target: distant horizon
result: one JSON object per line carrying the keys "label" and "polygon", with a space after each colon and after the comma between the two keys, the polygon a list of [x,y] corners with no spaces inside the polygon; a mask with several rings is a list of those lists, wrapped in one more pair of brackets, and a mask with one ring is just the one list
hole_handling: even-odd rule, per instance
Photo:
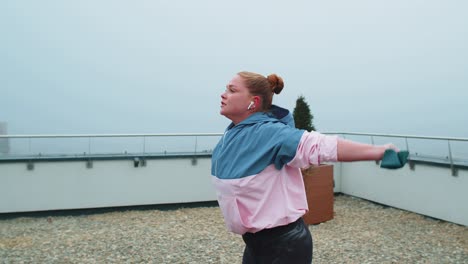
{"label": "distant horizon", "polygon": [[[105,135],[147,135],[170,134],[208,134],[212,133],[219,134],[223,134],[225,129],[224,127],[221,131],[189,132],[164,132],[160,133],[155,131],[150,133],[137,133],[139,132],[131,133],[121,133],[117,132],[105,133],[53,133],[33,134],[29,133],[17,134],[8,133],[8,122],[0,122],[0,136],[41,136],[58,135],[62,136],[73,135],[92,135],[96,136]],[[436,138],[459,139],[468,139],[468,137],[444,136],[437,135],[415,134],[405,134],[383,133],[377,133],[366,131],[316,131],[327,134],[371,134],[391,137],[391,136],[424,137]]]}

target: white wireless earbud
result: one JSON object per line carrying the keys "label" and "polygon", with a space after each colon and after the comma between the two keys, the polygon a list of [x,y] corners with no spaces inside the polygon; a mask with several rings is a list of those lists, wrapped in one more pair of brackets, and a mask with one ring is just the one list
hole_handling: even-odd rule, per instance
{"label": "white wireless earbud", "polygon": [[251,110],[252,108],[253,105],[254,107],[254,103],[255,102],[251,101],[247,109],[247,110]]}

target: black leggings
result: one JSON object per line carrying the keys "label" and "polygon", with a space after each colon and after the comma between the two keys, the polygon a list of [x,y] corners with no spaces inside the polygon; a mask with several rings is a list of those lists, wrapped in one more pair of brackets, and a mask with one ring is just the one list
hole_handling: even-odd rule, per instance
{"label": "black leggings", "polygon": [[246,244],[242,264],[254,264],[266,263],[271,264],[275,263],[302,264],[308,264],[312,263],[313,244],[311,234],[308,228],[304,223],[301,217],[297,221],[284,226],[263,230],[256,233],[247,233],[242,236],[245,243]]}

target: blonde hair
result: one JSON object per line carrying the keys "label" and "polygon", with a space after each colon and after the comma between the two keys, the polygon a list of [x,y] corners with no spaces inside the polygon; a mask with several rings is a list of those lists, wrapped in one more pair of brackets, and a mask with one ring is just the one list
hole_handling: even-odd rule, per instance
{"label": "blonde hair", "polygon": [[272,104],[273,94],[279,94],[284,87],[284,83],[282,78],[275,74],[271,74],[266,77],[260,74],[255,73],[251,72],[244,71],[237,73],[243,80],[245,85],[251,94],[260,97],[262,102],[262,106],[261,111],[265,111],[269,110]]}

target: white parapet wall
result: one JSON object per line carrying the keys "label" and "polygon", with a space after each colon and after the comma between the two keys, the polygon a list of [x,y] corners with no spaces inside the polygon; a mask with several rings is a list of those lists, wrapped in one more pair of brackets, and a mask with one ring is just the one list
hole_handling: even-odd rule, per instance
{"label": "white parapet wall", "polygon": [[[173,158],[146,159],[146,166],[135,167],[133,160],[97,160],[92,162],[92,168],[88,168],[85,161],[47,161],[35,162],[33,170],[28,170],[26,162],[0,162],[0,213],[22,212],[128,206],[215,201],[216,195],[212,184],[210,171],[211,161],[210,157],[197,158],[195,163],[190,157]],[[407,164],[403,169],[394,170],[382,169],[374,162],[334,163],[335,191],[439,219],[468,226],[468,170],[460,169],[457,176],[452,176],[450,169],[426,164],[416,164],[412,171]]]}
{"label": "white parapet wall", "polygon": [[348,163],[335,164],[334,170],[335,174],[335,191],[365,199],[389,206],[406,210],[439,219],[463,225],[468,226],[468,170],[464,169],[458,170],[458,176],[453,176],[450,168],[424,164],[416,164],[413,171],[408,165],[400,169],[395,170],[383,169],[378,166],[375,162],[354,162]]}
{"label": "white parapet wall", "polygon": [[92,168],[87,168],[85,161],[70,161],[36,162],[33,170],[28,170],[26,162],[6,163],[0,163],[0,213],[71,209],[160,204],[212,201],[216,200],[215,192],[212,186],[210,172],[211,158],[198,158],[194,164],[191,158],[175,158],[146,160],[146,166],[134,167],[133,160],[120,160],[92,161]]}

